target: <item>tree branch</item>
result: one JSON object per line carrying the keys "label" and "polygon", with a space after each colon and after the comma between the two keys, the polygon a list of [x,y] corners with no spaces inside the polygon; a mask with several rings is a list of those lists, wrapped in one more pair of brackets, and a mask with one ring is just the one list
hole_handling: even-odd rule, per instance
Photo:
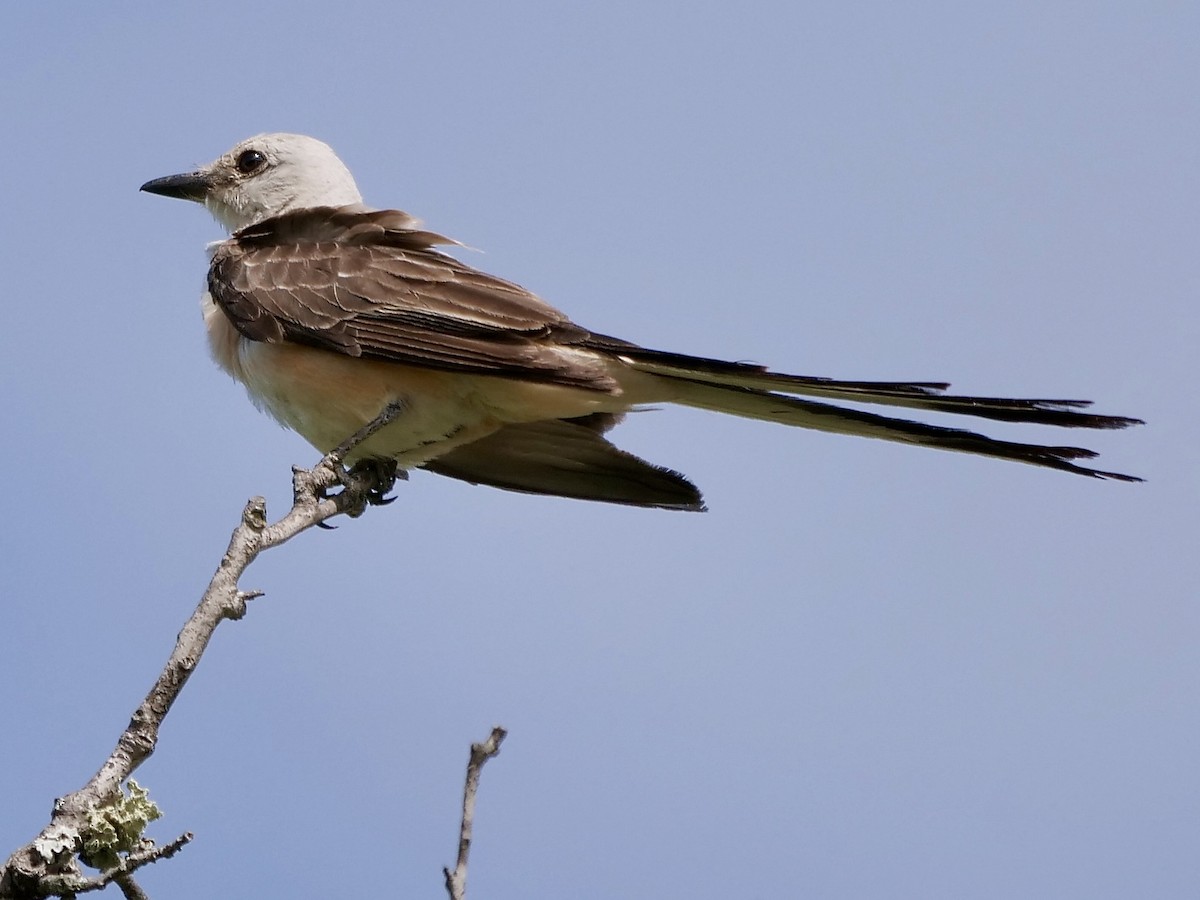
{"label": "tree branch", "polygon": [[112,883],[116,883],[126,898],[145,898],[145,894],[132,878],[133,872],[160,859],[169,859],[193,839],[192,833],[185,833],[162,847],[151,846],[129,853],[115,866],[92,878],[70,875],[49,875],[44,877],[39,886],[42,892],[41,896],[67,896],[101,889]]}
{"label": "tree branch", "polygon": [[483,765],[491,758],[498,755],[501,744],[507,735],[507,731],[497,725],[485,742],[472,744],[464,785],[463,806],[457,863],[453,872],[448,868],[443,869],[446,888],[451,900],[465,900],[468,859],[472,838],[475,803]]}
{"label": "tree branch", "polygon": [[[128,897],[142,894],[130,876],[137,868],[177,852],[192,837],[188,834],[163,848],[146,847],[123,856],[121,864],[93,879],[82,875],[77,858],[83,847],[91,812],[122,798],[121,786],[155,750],[161,724],[199,662],[217,626],[226,619],[240,619],[259,592],[243,592],[237,587],[240,577],[259,554],[338,514],[360,515],[368,504],[382,503],[396,476],[394,467],[360,464],[347,471],[341,462],[345,455],[395,418],[401,408],[396,404],[384,410],[379,417],[310,469],[293,468],[293,506],[278,522],[268,523],[265,500],[256,496],[247,503],[222,559],[196,609],[180,631],[167,663],[105,762],[84,787],[56,801],[50,823],[33,841],[14,852],[0,870],[0,900],[70,895],[118,881]],[[341,491],[331,495],[327,491],[340,485]]]}

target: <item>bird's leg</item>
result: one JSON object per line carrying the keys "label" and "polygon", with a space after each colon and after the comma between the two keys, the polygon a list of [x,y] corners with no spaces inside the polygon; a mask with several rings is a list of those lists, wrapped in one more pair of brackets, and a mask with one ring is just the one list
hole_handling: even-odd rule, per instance
{"label": "bird's leg", "polygon": [[335,458],[339,462],[353,450],[391,423],[401,415],[405,409],[405,405],[402,401],[396,400],[387,404],[376,418],[372,420],[331,451],[327,458]]}
{"label": "bird's leg", "polygon": [[[404,479],[408,475],[398,469],[398,464],[394,459],[380,458],[365,458],[355,463],[348,471],[343,468],[342,460],[351,452],[399,417],[405,409],[404,402],[397,400],[387,404],[376,418],[372,420],[332,450],[322,459],[321,464],[334,471],[344,488],[361,494],[365,504],[383,505],[395,499],[386,497],[397,479]],[[361,509],[349,515],[361,514]]]}

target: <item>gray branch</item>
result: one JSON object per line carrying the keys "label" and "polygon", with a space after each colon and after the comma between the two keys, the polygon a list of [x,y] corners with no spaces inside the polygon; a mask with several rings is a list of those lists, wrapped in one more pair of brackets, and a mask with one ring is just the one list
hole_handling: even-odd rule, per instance
{"label": "gray branch", "polygon": [[508,732],[500,727],[494,727],[487,741],[472,744],[464,786],[463,805],[457,862],[453,872],[448,868],[443,869],[445,884],[450,900],[465,900],[468,861],[472,837],[476,797],[483,765],[491,758],[498,755],[500,747]]}
{"label": "gray branch", "polygon": [[173,856],[194,837],[191,833],[185,833],[162,847],[150,846],[130,853],[115,866],[92,878],[88,878],[77,875],[48,875],[42,878],[39,887],[42,896],[67,896],[101,889],[115,882],[128,900],[143,900],[146,896],[133,879],[132,873],[147,865]]}

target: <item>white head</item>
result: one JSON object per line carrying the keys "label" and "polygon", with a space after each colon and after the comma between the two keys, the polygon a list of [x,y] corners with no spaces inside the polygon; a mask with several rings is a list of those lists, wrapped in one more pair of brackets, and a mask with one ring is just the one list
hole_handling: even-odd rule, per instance
{"label": "white head", "polygon": [[345,206],[361,204],[361,198],[352,175],[327,144],[305,135],[275,133],[260,135],[244,140],[209,165],[194,172],[151,180],[141,187],[144,191],[203,203],[217,219],[232,232],[268,218],[292,211],[320,206]]}

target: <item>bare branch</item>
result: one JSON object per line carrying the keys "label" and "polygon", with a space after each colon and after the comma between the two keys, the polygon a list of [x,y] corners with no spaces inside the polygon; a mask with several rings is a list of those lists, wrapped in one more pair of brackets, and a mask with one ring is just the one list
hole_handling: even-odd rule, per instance
{"label": "bare branch", "polygon": [[114,879],[126,900],[149,900],[148,896],[135,881],[132,876],[125,875]]}
{"label": "bare branch", "polygon": [[[119,798],[121,785],[151,755],[157,743],[160,726],[197,665],[217,626],[226,619],[240,619],[259,592],[238,590],[238,580],[261,551],[280,545],[303,531],[339,514],[360,515],[368,505],[382,503],[395,480],[395,469],[376,465],[359,465],[348,471],[340,463],[345,455],[395,418],[401,407],[391,404],[379,417],[311,469],[293,469],[293,506],[278,522],[268,523],[265,500],[257,496],[248,502],[221,561],[197,607],[180,632],[165,667],[121,735],[109,757],[84,787],[56,801],[49,825],[32,842],[14,852],[0,870],[0,899],[70,895],[100,888],[114,880],[123,879],[122,890],[141,892],[127,877],[138,866],[171,855],[191,839],[190,834],[162,848],[128,853],[121,864],[93,879],[82,875],[76,856],[81,850],[89,811]],[[130,859],[142,861],[126,869]],[[342,487],[338,493],[327,494],[334,487]]]}
{"label": "bare branch", "polygon": [[472,837],[476,797],[483,766],[488,759],[498,755],[500,746],[507,734],[506,729],[496,726],[486,741],[472,744],[465,781],[457,863],[453,872],[448,868],[443,869],[445,884],[450,900],[465,900],[468,861]]}

